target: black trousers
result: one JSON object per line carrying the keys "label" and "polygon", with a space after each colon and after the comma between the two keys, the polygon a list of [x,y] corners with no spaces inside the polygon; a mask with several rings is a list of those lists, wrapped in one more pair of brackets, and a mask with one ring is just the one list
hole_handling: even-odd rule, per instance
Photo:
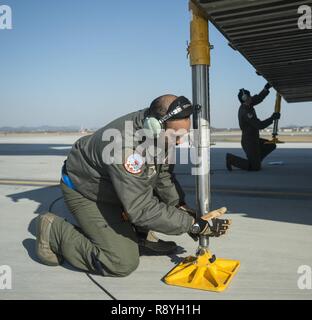
{"label": "black trousers", "polygon": [[243,170],[253,171],[257,171],[261,170],[261,163],[263,159],[276,149],[276,144],[264,144],[269,140],[263,139],[248,139],[243,137],[242,141],[242,145],[243,149],[246,153],[247,159],[242,158],[229,153],[229,159],[232,166],[239,168]]}

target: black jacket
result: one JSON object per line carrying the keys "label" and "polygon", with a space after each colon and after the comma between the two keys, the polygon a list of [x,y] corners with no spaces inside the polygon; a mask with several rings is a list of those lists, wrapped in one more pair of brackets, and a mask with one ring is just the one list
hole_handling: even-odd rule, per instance
{"label": "black jacket", "polygon": [[254,106],[262,102],[269,93],[269,90],[263,89],[258,95],[254,95],[251,100],[251,104],[244,103],[240,106],[238,114],[239,122],[240,127],[242,131],[242,138],[255,139],[259,139],[259,131],[269,126],[273,123],[273,119],[271,117],[263,121],[258,119],[255,111]]}

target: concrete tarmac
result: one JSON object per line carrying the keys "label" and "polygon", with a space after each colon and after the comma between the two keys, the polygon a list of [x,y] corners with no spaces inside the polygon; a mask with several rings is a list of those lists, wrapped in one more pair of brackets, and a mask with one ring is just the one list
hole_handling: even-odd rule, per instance
{"label": "concrete tarmac", "polygon": [[[177,237],[162,235],[158,235],[164,239],[173,239],[180,246],[178,254],[163,257],[141,256],[139,268],[127,278],[105,278],[97,276],[91,276],[99,285],[95,284],[85,273],[75,270],[69,265],[50,267],[41,264],[35,254],[35,238],[34,219],[40,214],[46,212],[54,201],[62,196],[58,186],[61,165],[77,136],[51,137],[47,138],[43,137],[12,138],[0,137],[0,266],[9,265],[12,271],[12,289],[0,289],[0,299],[113,299],[183,299],[312,299],[312,290],[299,288],[300,275],[297,270],[301,265],[312,266],[312,144],[290,144],[280,145],[276,151],[265,160],[262,172],[244,172],[237,169],[230,173],[226,170],[224,160],[226,151],[244,156],[238,143],[217,143],[212,150],[212,208],[226,206],[230,212],[227,216],[233,220],[233,225],[228,235],[222,238],[211,240],[210,249],[218,257],[240,260],[241,266],[227,290],[222,293],[215,293],[166,285],[161,279],[170,270],[184,257],[195,254],[198,245],[187,235]],[[177,177],[186,191],[188,204],[194,206],[195,199],[194,176],[190,175],[191,166],[179,164],[176,168]],[[52,211],[76,223],[66,208],[61,198],[52,206]],[[283,165],[269,165],[281,161]]]}

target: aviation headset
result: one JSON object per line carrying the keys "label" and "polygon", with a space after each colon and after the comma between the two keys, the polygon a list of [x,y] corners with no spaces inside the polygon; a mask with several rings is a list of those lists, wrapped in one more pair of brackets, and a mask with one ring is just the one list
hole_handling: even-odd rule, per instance
{"label": "aviation headset", "polygon": [[165,124],[168,120],[173,119],[181,119],[189,117],[193,112],[192,104],[186,97],[180,96],[171,103],[169,107],[166,115],[162,116],[150,116],[145,118],[143,126],[145,130],[152,134],[156,138],[158,138],[161,132],[161,131],[165,129]]}
{"label": "aviation headset", "polygon": [[239,93],[238,97],[239,95],[239,100],[242,102],[246,102],[249,97],[250,97],[250,93],[249,91],[242,88],[243,89],[240,89]]}

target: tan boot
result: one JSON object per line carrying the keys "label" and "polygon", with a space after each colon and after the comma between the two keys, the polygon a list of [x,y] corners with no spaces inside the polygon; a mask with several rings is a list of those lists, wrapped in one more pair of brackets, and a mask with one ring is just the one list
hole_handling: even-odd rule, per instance
{"label": "tan boot", "polygon": [[52,266],[56,266],[60,265],[63,261],[62,257],[58,256],[52,251],[50,246],[49,241],[51,226],[54,220],[57,216],[51,213],[45,213],[47,214],[39,215],[36,220],[37,224],[36,234],[37,232],[36,251],[37,255],[41,262],[47,265]]}

